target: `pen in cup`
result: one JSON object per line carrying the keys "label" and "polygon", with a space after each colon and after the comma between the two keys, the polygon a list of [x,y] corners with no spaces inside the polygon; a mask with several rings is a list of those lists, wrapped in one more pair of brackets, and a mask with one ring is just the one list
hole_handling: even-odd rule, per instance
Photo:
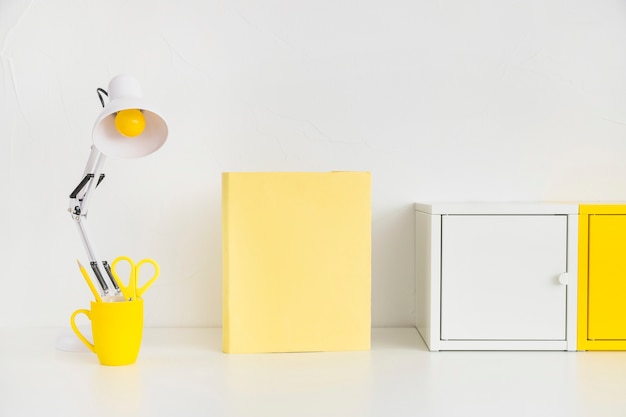
{"label": "pen in cup", "polygon": [[97,302],[102,302],[102,299],[99,293],[95,287],[83,265],[77,260],[78,265],[82,275],[87,283]]}
{"label": "pen in cup", "polygon": [[115,290],[115,292],[116,296],[121,294],[121,290],[116,281],[111,270],[111,268],[107,261],[102,261],[102,264]]}
{"label": "pen in cup", "polygon": [[99,284],[103,291],[104,296],[108,296],[109,290],[108,286],[101,273],[99,269],[98,264],[96,261],[92,261],[91,260],[90,265],[97,279]]}

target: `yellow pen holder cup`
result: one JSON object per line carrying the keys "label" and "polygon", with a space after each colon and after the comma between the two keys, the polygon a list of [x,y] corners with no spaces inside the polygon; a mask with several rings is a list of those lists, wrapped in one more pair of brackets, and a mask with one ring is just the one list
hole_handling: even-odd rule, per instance
{"label": "yellow pen holder cup", "polygon": [[[128,365],[135,363],[139,353],[142,339],[144,299],[139,298],[133,301],[111,302],[91,302],[90,310],[82,309],[76,310],[72,315],[70,321],[72,329],[83,343],[93,352],[97,355],[99,362],[103,365],[113,366]],[[89,342],[76,326],[75,319],[80,314],[84,314],[91,322],[93,343]]]}

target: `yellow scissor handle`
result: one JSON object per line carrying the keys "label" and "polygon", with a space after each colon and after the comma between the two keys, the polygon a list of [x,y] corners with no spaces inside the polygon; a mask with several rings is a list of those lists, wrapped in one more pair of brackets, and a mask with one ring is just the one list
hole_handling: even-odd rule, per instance
{"label": "yellow scissor handle", "polygon": [[[149,288],[160,275],[160,268],[157,262],[152,259],[144,259],[135,264],[133,260],[126,256],[120,256],[113,261],[111,265],[111,271],[113,276],[124,296],[128,300],[133,300],[142,296],[145,291]],[[145,264],[151,264],[154,269],[154,273],[148,281],[140,287],[138,287],[139,274],[140,268]],[[116,268],[118,262],[125,261],[129,264],[130,270],[130,276],[128,285],[124,284],[117,273]]]}
{"label": "yellow scissor handle", "polygon": [[[122,293],[127,300],[136,299],[136,267],[133,260],[126,256],[120,256],[113,261],[111,265],[111,270],[112,274]],[[129,265],[130,270],[129,273],[129,278],[128,285],[125,285],[124,283],[117,273],[116,268],[117,264],[121,261],[126,261]]]}
{"label": "yellow scissor handle", "polygon": [[[141,297],[146,290],[153,284],[160,274],[160,268],[157,262],[152,259],[147,258],[139,261],[135,267],[135,285],[136,297]],[[145,264],[151,264],[154,269],[154,273],[151,278],[146,281],[140,288],[138,282],[140,277],[139,274],[140,268]]]}

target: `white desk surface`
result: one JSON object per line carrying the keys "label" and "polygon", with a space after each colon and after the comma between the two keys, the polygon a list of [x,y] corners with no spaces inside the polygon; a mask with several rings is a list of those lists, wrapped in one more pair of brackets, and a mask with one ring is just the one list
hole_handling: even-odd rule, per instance
{"label": "white desk surface", "polygon": [[54,346],[57,336],[67,329],[45,328],[0,329],[0,417],[30,416],[102,416],[113,417],[136,416],[266,416],[270,417],[291,416],[381,416],[390,417],[413,416],[626,416],[626,352],[428,352],[415,329],[373,329],[372,351],[363,352],[230,355],[221,353],[221,329],[146,329],[138,363],[124,367],[100,367],[94,354],[57,351]]}

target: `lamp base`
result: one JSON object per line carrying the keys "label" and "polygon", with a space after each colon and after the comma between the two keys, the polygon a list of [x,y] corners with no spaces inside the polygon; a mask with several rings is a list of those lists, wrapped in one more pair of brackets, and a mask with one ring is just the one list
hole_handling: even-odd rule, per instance
{"label": "lamp base", "polygon": [[[62,331],[56,339],[55,348],[60,351],[73,352],[90,352],[88,348],[78,338],[71,329],[67,329]],[[85,329],[84,332],[81,327],[80,331],[87,335],[91,334],[91,328]]]}

